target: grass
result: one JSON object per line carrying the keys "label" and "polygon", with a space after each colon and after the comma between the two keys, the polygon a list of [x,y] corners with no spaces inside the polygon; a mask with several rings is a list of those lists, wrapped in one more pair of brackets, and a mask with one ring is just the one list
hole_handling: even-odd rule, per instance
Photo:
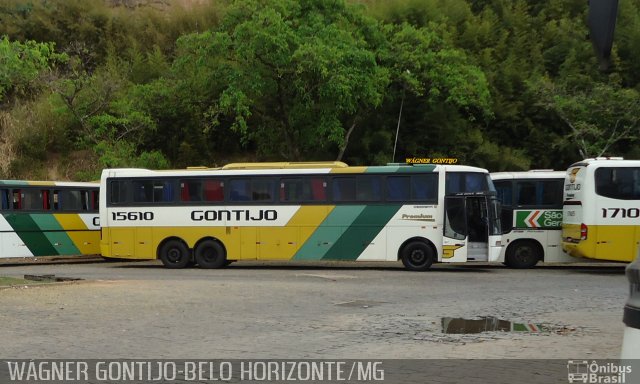
{"label": "grass", "polygon": [[0,276],[0,287],[6,286],[23,285],[31,284],[34,282],[21,278],[16,278],[12,277]]}

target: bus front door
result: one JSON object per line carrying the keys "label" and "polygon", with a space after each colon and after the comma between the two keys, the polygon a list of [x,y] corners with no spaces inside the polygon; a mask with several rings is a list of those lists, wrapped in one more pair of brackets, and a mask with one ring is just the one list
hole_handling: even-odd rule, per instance
{"label": "bus front door", "polygon": [[442,262],[466,262],[468,254],[468,239],[466,198],[459,196],[446,196],[445,201],[444,234],[443,238],[442,255]]}

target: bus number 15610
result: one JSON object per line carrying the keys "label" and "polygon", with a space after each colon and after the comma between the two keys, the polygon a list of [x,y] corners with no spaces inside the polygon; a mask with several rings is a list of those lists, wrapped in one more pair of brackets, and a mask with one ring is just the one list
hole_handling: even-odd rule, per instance
{"label": "bus number 15610", "polygon": [[112,212],[112,219],[115,221],[123,221],[127,220],[132,221],[149,221],[154,219],[154,216],[153,212]]}

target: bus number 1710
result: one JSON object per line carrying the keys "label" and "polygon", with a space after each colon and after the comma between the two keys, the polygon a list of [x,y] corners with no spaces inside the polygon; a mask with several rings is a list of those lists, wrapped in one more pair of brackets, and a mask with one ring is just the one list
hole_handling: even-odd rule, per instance
{"label": "bus number 1710", "polygon": [[636,218],[640,217],[640,209],[636,208],[602,208],[602,217],[605,218]]}

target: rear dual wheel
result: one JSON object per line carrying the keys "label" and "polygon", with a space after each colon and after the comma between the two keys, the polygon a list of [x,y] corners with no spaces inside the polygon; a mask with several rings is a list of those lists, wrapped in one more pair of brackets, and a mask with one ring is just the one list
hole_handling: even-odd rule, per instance
{"label": "rear dual wheel", "polygon": [[212,240],[206,240],[197,245],[195,252],[195,261],[201,268],[210,269],[220,268],[228,265],[226,257],[226,252],[223,246],[219,242]]}

